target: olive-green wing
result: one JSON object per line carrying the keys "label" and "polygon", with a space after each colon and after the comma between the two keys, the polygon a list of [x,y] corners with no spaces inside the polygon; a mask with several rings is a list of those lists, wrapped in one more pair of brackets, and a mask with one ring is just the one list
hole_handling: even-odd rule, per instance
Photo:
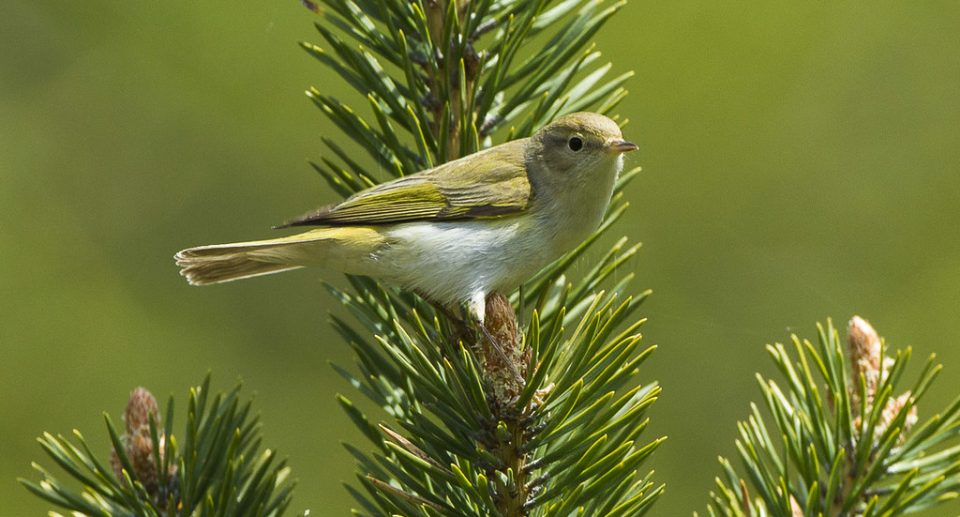
{"label": "olive-green wing", "polygon": [[528,206],[532,191],[523,162],[522,141],[516,141],[489,149],[429,170],[381,184],[356,194],[341,203],[325,207],[289,222],[282,226],[319,225],[363,225],[393,223],[422,220],[446,220],[500,216],[524,211]]}

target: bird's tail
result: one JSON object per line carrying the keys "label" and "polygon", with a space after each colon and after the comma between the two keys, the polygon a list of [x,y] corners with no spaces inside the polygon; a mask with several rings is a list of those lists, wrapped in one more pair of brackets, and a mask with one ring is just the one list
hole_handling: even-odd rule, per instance
{"label": "bird's tail", "polygon": [[364,274],[363,265],[369,262],[368,258],[383,241],[382,237],[375,229],[364,227],[342,227],[338,228],[322,228],[291,236],[267,240],[203,246],[182,250],[175,255],[176,264],[181,267],[180,273],[193,285],[203,285],[226,282],[285,271],[313,265],[324,266],[347,273]]}

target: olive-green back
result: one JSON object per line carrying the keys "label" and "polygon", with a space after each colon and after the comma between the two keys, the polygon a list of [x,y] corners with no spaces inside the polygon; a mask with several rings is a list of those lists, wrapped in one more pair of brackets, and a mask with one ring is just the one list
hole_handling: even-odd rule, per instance
{"label": "olive-green back", "polygon": [[521,212],[528,207],[532,191],[524,161],[524,150],[527,139],[509,142],[415,174],[390,181],[358,193],[338,204],[327,206],[289,222],[283,226],[318,225],[370,225],[422,220],[446,220],[501,216]]}

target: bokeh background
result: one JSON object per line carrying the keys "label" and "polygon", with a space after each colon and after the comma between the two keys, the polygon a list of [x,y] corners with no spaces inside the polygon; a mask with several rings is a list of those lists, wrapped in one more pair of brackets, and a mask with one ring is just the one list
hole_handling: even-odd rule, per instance
{"label": "bokeh background", "polygon": [[[107,454],[101,411],[119,415],[131,388],[143,384],[163,398],[172,393],[183,402],[187,388],[212,370],[217,388],[228,388],[241,376],[263,416],[265,441],[288,457],[300,482],[293,507],[324,515],[345,514],[351,503],[339,482],[352,478],[353,465],[339,442],[359,439],[333,400],[334,392],[352,393],[326,363],[350,364],[349,355],[327,326],[327,313],[338,308],[320,287],[318,272],[304,271],[213,288],[190,288],[176,273],[171,254],[185,246],[270,235],[269,225],[335,198],[305,163],[321,154],[320,135],[338,135],[301,93],[310,84],[350,97],[342,83],[296,47],[299,40],[317,41],[312,14],[293,0],[273,2],[88,0],[83,2],[5,0],[0,18],[0,515],[41,515],[47,507],[14,482],[17,476],[32,476],[31,460],[51,467],[34,440],[42,432],[68,433],[76,427]],[[656,291],[645,307],[647,341],[661,347],[642,372],[664,384],[664,395],[654,408],[651,432],[671,437],[648,464],[669,487],[655,514],[683,516],[704,508],[720,455],[734,453],[735,423],[758,397],[753,372],[772,372],[762,347],[796,332],[813,337],[815,322],[832,315],[841,325],[855,312],[869,318],[894,345],[912,345],[920,358],[936,351],[948,369],[920,411],[941,407],[960,390],[960,40],[960,2],[724,2],[682,0],[670,2],[633,1],[596,38],[617,71],[637,70],[620,112],[632,120],[625,133],[642,148],[629,159],[646,170],[629,190],[633,208],[619,232],[645,243],[640,256],[628,265],[640,275],[636,287]],[[942,515],[960,511],[955,502]]]}

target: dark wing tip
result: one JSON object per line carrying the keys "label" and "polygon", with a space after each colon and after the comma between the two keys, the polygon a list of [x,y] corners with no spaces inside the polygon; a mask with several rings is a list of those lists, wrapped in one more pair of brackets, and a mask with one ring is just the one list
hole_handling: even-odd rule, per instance
{"label": "dark wing tip", "polygon": [[328,216],[332,213],[334,205],[329,205],[306,213],[278,225],[273,226],[272,229],[281,229],[299,226],[319,225],[328,223]]}

